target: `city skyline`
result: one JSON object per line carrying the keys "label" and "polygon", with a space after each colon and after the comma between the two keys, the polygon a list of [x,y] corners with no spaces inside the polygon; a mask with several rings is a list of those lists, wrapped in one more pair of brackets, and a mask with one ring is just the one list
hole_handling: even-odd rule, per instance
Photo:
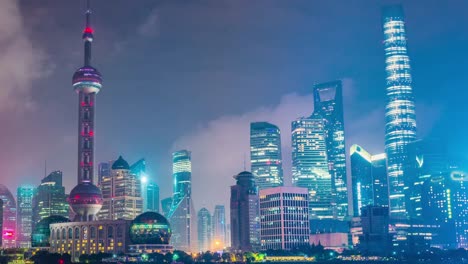
{"label": "city skyline", "polygon": [[[102,58],[108,54],[101,52],[106,46],[113,42],[113,36],[109,36],[108,27],[106,20],[107,11],[102,4],[96,3],[95,12],[100,13],[100,18],[96,19],[96,25],[100,35],[99,44],[96,45],[96,49],[99,49],[99,57],[98,64],[100,69],[106,68],[106,79],[110,82],[109,89],[114,91],[108,93],[102,98],[103,104],[99,109],[103,113],[98,118],[102,124],[100,129],[99,136],[101,145],[98,150],[96,161],[108,160],[114,157],[119,153],[125,153],[131,161],[143,156],[149,160],[148,164],[153,167],[150,176],[154,178],[160,186],[164,186],[163,190],[166,190],[169,182],[170,170],[170,158],[169,149],[173,149],[172,145],[185,145],[181,147],[194,151],[194,157],[203,162],[199,163],[196,159],[193,164],[200,164],[194,167],[194,178],[199,177],[201,183],[194,183],[193,190],[194,198],[196,207],[199,208],[205,203],[211,203],[208,207],[211,211],[213,207],[211,200],[207,199],[203,194],[203,188],[202,184],[213,179],[215,184],[220,184],[218,177],[222,179],[227,187],[231,176],[242,170],[243,165],[242,161],[244,153],[248,153],[248,148],[241,147],[248,142],[248,130],[244,129],[245,133],[242,134],[244,144],[238,144],[241,150],[237,157],[232,157],[236,162],[231,162],[232,166],[221,175],[217,172],[210,172],[205,165],[202,157],[198,157],[201,149],[197,144],[193,143],[199,136],[185,136],[185,138],[190,138],[184,141],[184,135],[186,131],[178,135],[171,135],[172,139],[164,141],[166,145],[159,150],[154,147],[159,145],[157,141],[153,143],[148,147],[143,146],[143,142],[137,141],[129,143],[123,142],[125,138],[123,132],[119,132],[115,135],[111,136],[110,130],[109,126],[115,125],[112,111],[116,111],[121,114],[120,110],[113,107],[105,106],[106,101],[108,105],[112,105],[110,100],[116,100],[116,96],[112,95],[114,92],[122,96],[125,87],[121,84],[116,83],[119,78],[116,78],[116,73],[109,65],[109,60]],[[311,94],[312,84],[335,79],[344,79],[344,92],[346,95],[361,94],[367,92],[366,87],[372,87],[371,95],[380,94],[373,99],[371,103],[367,102],[364,106],[370,106],[369,109],[379,109],[378,105],[383,105],[384,85],[382,80],[368,81],[377,85],[361,85],[366,83],[360,75],[369,75],[362,73],[363,69],[358,70],[358,73],[354,73],[344,66],[337,72],[344,72],[338,76],[334,73],[315,73],[313,77],[307,75],[313,74],[314,63],[304,67],[300,73],[289,75],[299,77],[291,83],[288,82],[274,87],[275,94],[268,99],[262,99],[255,94],[246,101],[242,101],[246,104],[242,109],[229,106],[227,112],[212,114],[196,120],[186,120],[191,118],[182,118],[189,124],[180,125],[176,125],[179,129],[191,124],[195,127],[200,124],[209,128],[207,133],[214,133],[218,136],[217,127],[224,127],[223,116],[233,117],[236,123],[245,124],[243,118],[238,116],[246,115],[252,121],[269,121],[279,125],[281,130],[288,131],[288,127],[284,127],[282,120],[277,123],[275,119],[289,119],[289,121],[297,116],[309,114],[313,106]],[[16,179],[5,183],[11,190],[15,190],[18,185],[23,184],[37,184],[41,176],[43,160],[47,159],[49,164],[49,168],[53,170],[64,170],[64,178],[67,194],[71,189],[73,182],[76,178],[73,160],[74,151],[72,150],[75,143],[73,115],[72,109],[64,109],[56,112],[63,112],[63,116],[57,113],[52,113],[43,124],[47,124],[47,127],[41,127],[40,131],[46,134],[44,142],[52,142],[52,140],[63,140],[63,145],[57,146],[47,150],[45,155],[44,151],[39,152],[35,151],[37,145],[42,143],[31,143],[32,152],[28,154],[27,161],[19,164],[8,157],[1,162],[9,161],[12,166],[8,166],[6,174],[9,178]],[[434,88],[429,90],[425,96],[427,81],[423,79],[431,74],[424,72],[428,70],[427,66],[422,65],[425,60],[424,56],[435,51],[442,40],[432,47],[421,49],[422,42],[435,35],[424,35],[414,30],[423,20],[421,16],[415,9],[415,5],[410,3],[403,2],[405,6],[405,11],[407,19],[408,33],[411,37],[410,51],[412,56],[413,63],[417,63],[419,67],[415,67],[414,77],[418,81],[415,87],[415,92],[418,98],[417,102],[423,102],[423,106],[432,103],[430,95],[434,96]],[[25,126],[31,128],[26,121],[30,121],[36,117],[40,120],[42,116],[54,109],[62,109],[61,104],[66,105],[73,100],[77,100],[70,92],[68,79],[70,70],[62,77],[60,73],[62,69],[54,69],[52,75],[57,77],[58,82],[42,92],[35,91],[33,98],[37,106],[44,106],[44,110],[34,114],[30,113],[25,113],[25,117],[22,124],[18,127],[17,121],[12,121],[8,116],[1,120],[13,125],[5,130],[8,136],[9,130]],[[382,39],[379,29],[374,30],[369,30],[369,36],[366,36],[366,47],[370,47],[370,53],[377,54],[378,58],[369,63],[379,69],[377,76],[384,76],[382,57],[383,59],[382,46],[379,44]],[[351,132],[350,138],[356,139],[352,140],[347,139],[347,144],[358,143],[363,145],[372,152],[382,152],[383,140],[383,132],[380,128],[380,133],[376,133],[374,141],[367,142],[357,141],[356,138],[361,138],[368,140],[364,135],[360,136],[356,134],[356,129],[346,130]],[[72,24],[67,24],[63,26],[61,34],[68,36],[68,31],[70,32],[70,37],[64,37],[63,41],[73,43],[73,50],[79,50],[76,40],[75,30],[67,30],[73,28],[80,30],[82,25],[78,19]],[[364,18],[376,25],[380,23],[380,5],[371,4],[366,10]],[[165,11],[174,11],[171,5],[164,6],[154,6],[156,15],[161,21],[162,38],[164,38],[164,26],[168,23]],[[57,93],[60,103],[55,102],[51,102],[51,106],[45,106],[42,97],[51,92]],[[33,4],[29,4],[19,8],[26,14],[29,12],[35,12],[36,16],[41,17],[41,13],[37,6]],[[317,8],[344,15],[342,19],[349,18],[348,14],[342,12],[329,4],[325,4],[322,6],[318,5]],[[69,59],[70,56],[81,57],[81,54],[75,54],[71,52],[64,57],[65,51],[58,50],[58,58],[62,59],[66,58],[70,61],[76,62],[80,59]],[[448,34],[453,27],[449,24],[447,25],[442,25],[432,34]],[[46,40],[37,35],[39,31],[32,33],[31,40],[37,38],[37,43],[45,45],[51,40]],[[418,117],[418,125],[427,126],[425,133],[429,133],[431,124],[427,124],[428,120],[423,117]],[[55,127],[56,123],[49,121],[54,119],[59,120],[63,119],[68,120],[63,127],[58,126],[56,130],[47,128],[48,127]],[[44,24],[37,24],[30,20],[26,20],[24,25],[33,28],[44,29]],[[273,115],[270,116],[257,109],[263,106],[273,110]],[[365,120],[347,117],[345,123],[363,123]],[[382,113],[377,111],[377,113],[368,117],[372,120],[383,120]],[[291,109],[292,102],[297,103],[297,101],[301,102],[296,110],[289,110],[295,113],[289,114],[288,109]],[[306,15],[302,15],[300,19],[313,19],[313,14],[306,11]],[[44,77],[40,82],[39,86],[49,84],[48,77]],[[288,146],[289,139],[283,137],[289,135],[285,133],[282,138],[284,146]],[[142,73],[133,73],[131,79],[142,78]],[[194,100],[191,106],[203,105],[203,101]],[[290,164],[290,156],[287,153],[283,158],[284,162]],[[141,10],[141,18],[150,18],[151,14],[145,13]],[[264,91],[266,84],[256,86],[259,92]],[[350,110],[350,102],[345,102],[345,113]],[[284,100],[284,96],[294,92],[298,93],[298,95],[288,97]],[[65,19],[62,17],[68,13],[68,8],[63,10],[63,14],[57,18]],[[119,54],[123,56],[117,56],[114,60],[127,58],[128,55]],[[273,78],[274,74],[267,74],[261,79]],[[123,144],[117,146],[113,146],[112,142],[117,140]],[[347,61],[348,67],[354,66],[357,62]],[[290,181],[290,175],[285,175],[285,182]],[[126,48],[125,53],[128,54],[135,51]],[[147,132],[133,131],[138,135],[145,134]],[[127,119],[131,122],[141,121],[141,119],[137,118],[133,120]],[[76,15],[72,5],[69,12]],[[38,131],[33,123],[31,131]],[[290,170],[290,166],[283,170],[288,174]],[[48,10],[46,7],[46,11],[53,13],[59,11],[55,10]],[[8,156],[17,156],[15,150]],[[168,197],[167,191],[161,195],[161,197]],[[27,136],[26,132],[21,132],[19,136]],[[197,10],[202,11],[210,7],[203,7]],[[457,37],[464,38],[463,33],[460,33]],[[2,113],[8,113],[9,110],[2,109]],[[188,9],[193,8],[193,6],[180,7]],[[305,113],[297,115],[294,111]],[[152,142],[147,138],[144,143]],[[352,117],[357,113],[348,113]],[[123,3],[116,3],[118,8]],[[358,3],[354,8],[364,4]],[[431,4],[428,6],[434,8],[435,4]],[[450,11],[444,10],[439,11],[443,13]],[[134,23],[143,21],[136,19]],[[59,36],[55,36],[51,39],[55,40]],[[442,115],[438,111],[435,116]],[[268,12],[274,12],[272,7]],[[284,103],[278,103],[283,98]],[[226,26],[233,26],[229,22]],[[289,51],[288,54],[294,54],[294,52]],[[128,113],[124,115],[135,113],[131,111]],[[221,195],[216,191],[214,195]],[[308,61],[313,61],[309,56]],[[222,137],[219,142],[224,142]],[[288,153],[288,148],[283,152]],[[219,8],[225,8],[222,4]],[[208,124],[214,124],[211,128]],[[24,144],[29,142],[25,139]],[[223,204],[227,203],[225,198]],[[291,44],[296,43],[291,40]],[[149,130],[154,132],[154,128]],[[243,14],[245,16],[249,17],[249,15]],[[241,95],[236,93],[237,97]],[[18,149],[21,149],[21,143]],[[46,51],[48,47],[44,47]],[[77,65],[73,65],[73,69]],[[234,152],[233,156],[237,156]],[[299,5],[300,1],[296,3]]]}

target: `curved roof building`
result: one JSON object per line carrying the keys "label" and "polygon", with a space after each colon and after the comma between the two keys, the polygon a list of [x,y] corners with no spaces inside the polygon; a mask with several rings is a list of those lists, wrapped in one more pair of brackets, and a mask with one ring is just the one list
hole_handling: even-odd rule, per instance
{"label": "curved roof building", "polygon": [[49,240],[51,232],[50,231],[50,224],[62,223],[71,222],[66,218],[62,216],[57,215],[53,215],[48,217],[47,217],[38,222],[35,227],[31,236],[31,246],[34,247],[50,247],[50,243]]}

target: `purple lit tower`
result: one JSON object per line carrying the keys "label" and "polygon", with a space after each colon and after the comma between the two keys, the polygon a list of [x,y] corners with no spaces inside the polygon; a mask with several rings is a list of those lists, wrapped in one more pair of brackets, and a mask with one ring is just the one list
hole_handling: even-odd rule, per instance
{"label": "purple lit tower", "polygon": [[93,30],[90,24],[91,9],[90,9],[89,0],[87,0],[86,25],[82,37],[84,41],[84,66],[78,69],[73,76],[73,87],[79,96],[78,107],[79,112],[78,123],[78,185],[72,190],[68,199],[71,208],[76,215],[74,221],[92,221],[97,219],[96,216],[102,206],[102,194],[100,189],[93,184],[94,168],[95,105],[96,95],[100,90],[102,81],[101,75],[96,69],[91,66],[91,44],[93,40]]}

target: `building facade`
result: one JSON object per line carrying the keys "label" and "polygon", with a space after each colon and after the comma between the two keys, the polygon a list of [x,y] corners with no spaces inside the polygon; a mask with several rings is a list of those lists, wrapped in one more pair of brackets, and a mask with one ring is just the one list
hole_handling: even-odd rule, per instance
{"label": "building facade", "polygon": [[96,221],[76,222],[60,223],[50,224],[50,252],[63,254],[66,253],[71,255],[73,261],[78,261],[80,255],[85,254],[110,253],[114,254],[125,253],[129,242],[129,238],[130,220],[112,220],[110,221]]}
{"label": "building facade", "polygon": [[31,246],[32,221],[33,219],[33,198],[35,190],[34,186],[23,185],[17,188],[17,224],[16,228],[17,232],[17,246],[21,248],[30,248]]}
{"label": "building facade", "polygon": [[273,188],[260,190],[260,226],[261,233],[260,238],[262,250],[280,250],[288,250],[308,245],[309,243],[309,233],[310,233],[308,212],[309,208],[308,190],[306,188],[292,187],[277,187]]}
{"label": "building facade", "polygon": [[340,80],[313,85],[314,97],[314,112],[319,113],[324,119],[324,125],[329,172],[331,176],[332,184],[334,217],[338,219],[344,219],[348,214],[348,200],[347,187],[346,164],[346,151],[343,108],[342,83]]}
{"label": "building facade", "polygon": [[255,122],[250,124],[250,146],[251,168],[252,173],[255,175],[258,188],[262,189],[280,186],[283,186],[283,172],[282,165],[281,142],[281,136],[280,129],[275,125],[265,122]]}
{"label": "building facade", "polygon": [[235,176],[236,181],[236,185],[231,186],[230,207],[231,243],[232,250],[249,251],[256,251],[260,249],[260,226],[259,205],[258,188],[255,183],[255,177],[251,172],[244,171]]}
{"label": "building facade", "polygon": [[159,186],[155,183],[151,181],[149,181],[145,186],[146,188],[142,191],[147,193],[146,194],[146,202],[144,202],[144,211],[157,212],[161,211],[160,210],[160,200],[159,196],[160,192]]}
{"label": "building facade", "polygon": [[69,214],[69,206],[67,200],[67,196],[65,192],[65,188],[62,182],[63,175],[61,171],[53,171],[47,176],[41,180],[41,184],[37,187],[33,199],[33,229],[36,222],[37,223],[43,219],[50,216],[55,215],[63,216],[68,218]]}
{"label": "building facade", "polygon": [[226,222],[225,209],[224,205],[216,205],[214,209],[213,218],[212,216],[213,228],[213,233],[212,246],[214,250],[221,250],[227,247],[230,243],[227,239],[226,228],[227,230]]}
{"label": "building facade", "polygon": [[181,150],[173,153],[173,193],[171,209],[168,215],[169,222],[172,228],[172,237],[171,242],[175,249],[191,252],[198,250],[196,243],[197,231],[197,217],[191,196],[191,152],[186,150]]}
{"label": "building facade", "polygon": [[128,163],[120,156],[114,163],[112,166],[110,177],[105,176],[102,180],[101,186],[103,201],[103,205],[99,213],[99,219],[106,220],[116,220],[120,219],[129,220],[134,219],[135,217],[143,212],[143,200],[141,196],[141,185],[140,180],[136,175],[131,173]]}
{"label": "building facade", "polygon": [[210,212],[205,208],[203,208],[199,210],[197,218],[198,220],[198,242],[199,252],[203,252],[210,251],[212,247],[212,220]]}
{"label": "building facade", "polygon": [[359,145],[352,145],[350,151],[351,176],[352,182],[352,189],[353,211],[353,216],[360,216],[361,208],[368,205],[388,206],[388,187],[386,165],[386,157],[384,153],[375,155],[371,155]]}
{"label": "building facade", "polygon": [[294,186],[306,188],[309,190],[309,197],[310,203],[309,210],[311,219],[322,219],[333,218],[332,198],[332,180],[329,172],[326,145],[326,137],[324,119],[320,114],[314,113],[311,117],[298,119],[292,122],[292,174]]}
{"label": "building facade", "polygon": [[398,219],[406,219],[408,216],[406,207],[407,203],[407,199],[405,191],[408,187],[404,175],[404,167],[407,157],[407,145],[416,139],[416,121],[414,97],[412,90],[412,82],[410,62],[407,50],[407,41],[404,17],[402,7],[398,5],[385,7],[383,11],[383,26],[386,70],[386,89],[387,99],[385,117],[386,121],[385,132],[385,151],[387,155],[389,186],[389,195],[390,217]]}
{"label": "building facade", "polygon": [[12,194],[7,187],[0,183],[0,198],[3,202],[3,215],[2,238],[2,244],[3,248],[16,248],[16,239],[17,235],[16,224],[17,211],[16,202]]}
{"label": "building facade", "polygon": [[367,205],[361,208],[361,216],[362,234],[359,239],[359,247],[362,253],[367,255],[378,254],[384,254],[391,249],[391,238],[389,234],[389,208],[382,206]]}

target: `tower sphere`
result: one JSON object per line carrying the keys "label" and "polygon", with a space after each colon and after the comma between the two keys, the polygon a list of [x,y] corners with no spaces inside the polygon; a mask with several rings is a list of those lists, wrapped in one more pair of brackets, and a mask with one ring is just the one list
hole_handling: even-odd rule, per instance
{"label": "tower sphere", "polygon": [[94,220],[96,215],[101,208],[103,203],[102,194],[101,190],[96,186],[89,182],[82,182],[72,189],[69,196],[68,201],[74,213],[85,218],[80,221],[85,221]]}
{"label": "tower sphere", "polygon": [[78,69],[74,74],[72,80],[74,89],[78,94],[81,90],[85,93],[98,93],[102,86],[102,76],[96,68],[89,66],[85,66]]}

